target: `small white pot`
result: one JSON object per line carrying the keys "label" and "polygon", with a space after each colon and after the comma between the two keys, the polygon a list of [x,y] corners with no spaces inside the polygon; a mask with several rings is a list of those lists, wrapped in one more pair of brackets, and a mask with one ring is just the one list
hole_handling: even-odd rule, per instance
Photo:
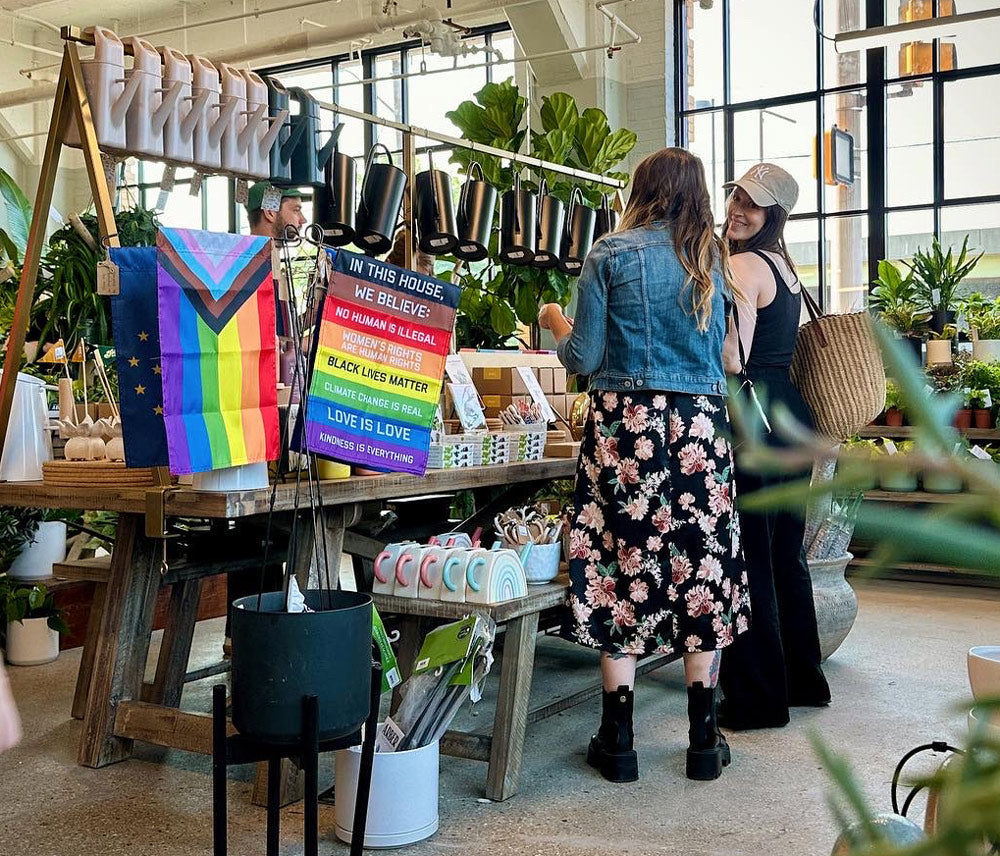
{"label": "small white pot", "polygon": [[937,340],[929,339],[926,344],[927,365],[933,365],[948,364],[952,363],[952,344],[951,340]]}
{"label": "small white pot", "polygon": [[973,359],[986,362],[995,361],[1000,361],[1000,339],[981,339],[973,343]]}
{"label": "small white pot", "polygon": [[62,521],[50,521],[40,523],[31,543],[26,546],[12,564],[10,570],[10,577],[20,580],[36,580],[52,576],[53,564],[64,561],[66,556],[66,524]]}
{"label": "small white pot", "polygon": [[11,665],[26,666],[48,663],[55,660],[59,653],[59,632],[48,627],[47,618],[27,618],[22,622],[9,622],[6,627],[7,639],[7,660]]}

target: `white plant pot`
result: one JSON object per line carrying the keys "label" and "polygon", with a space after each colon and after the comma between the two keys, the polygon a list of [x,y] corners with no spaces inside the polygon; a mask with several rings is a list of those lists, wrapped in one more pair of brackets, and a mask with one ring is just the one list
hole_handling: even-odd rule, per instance
{"label": "white plant pot", "polygon": [[55,660],[59,653],[59,632],[48,627],[47,618],[27,618],[22,622],[9,622],[6,627],[7,641],[7,660],[11,665],[28,666],[47,663]]}
{"label": "white plant pot", "polygon": [[61,521],[49,521],[40,523],[32,542],[26,546],[12,564],[10,570],[10,577],[20,580],[33,580],[42,579],[52,576],[53,564],[64,561],[66,556],[66,523]]}
{"label": "white plant pot", "polygon": [[195,490],[208,491],[232,491],[261,489],[269,487],[267,462],[255,462],[246,464],[199,473],[193,475],[192,483]]}
{"label": "white plant pot", "polygon": [[1000,339],[981,339],[973,343],[973,359],[986,362],[996,361],[1000,361]]}
{"label": "white plant pot", "polygon": [[926,342],[926,359],[928,365],[935,365],[948,364],[952,363],[952,344],[951,340],[935,340],[931,339]]}
{"label": "white plant pot", "polygon": [[808,561],[813,591],[822,660],[826,660],[840,647],[852,628],[858,613],[857,597],[845,576],[846,567],[853,558],[852,554],[846,553],[840,557],[832,559],[814,559]]}
{"label": "white plant pot", "polygon": [[[399,847],[429,838],[438,830],[439,770],[439,743],[435,742],[426,746],[411,750],[395,752],[377,752],[374,757],[364,847],[376,849]],[[336,836],[342,841],[351,843],[355,804],[361,757],[360,746],[336,752],[335,772],[336,794]]]}

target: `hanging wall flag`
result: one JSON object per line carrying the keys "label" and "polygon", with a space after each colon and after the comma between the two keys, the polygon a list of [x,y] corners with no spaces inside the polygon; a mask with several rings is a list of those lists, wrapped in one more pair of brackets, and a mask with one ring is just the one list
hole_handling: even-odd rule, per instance
{"label": "hanging wall flag", "polygon": [[165,228],[157,234],[158,296],[165,420],[171,473],[186,474],[275,459],[279,450],[275,352],[275,314],[271,243],[268,238]]}
{"label": "hanging wall flag", "polygon": [[111,298],[112,324],[118,380],[126,467],[156,467],[168,465],[167,440],[164,419],[159,327],[157,315],[157,271],[155,247],[110,248],[110,260],[119,267],[119,293]]}
{"label": "hanging wall flag", "polygon": [[430,440],[430,431],[436,411],[460,290],[457,286],[343,250],[331,254],[333,271],[321,318],[305,418],[306,443],[311,452],[381,470],[421,474],[425,472]]}

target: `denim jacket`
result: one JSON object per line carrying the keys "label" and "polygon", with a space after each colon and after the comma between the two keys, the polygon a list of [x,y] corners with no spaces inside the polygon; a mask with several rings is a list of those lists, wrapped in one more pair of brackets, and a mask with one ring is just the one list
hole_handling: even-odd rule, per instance
{"label": "denim jacket", "polygon": [[558,343],[558,357],[570,372],[590,376],[589,389],[610,391],[651,390],[710,395],[725,395],[727,389],[721,354],[726,330],[722,273],[714,273],[715,290],[712,301],[712,313],[707,330],[701,333],[690,310],[691,286],[686,287],[687,275],[675,252],[672,235],[666,223],[656,223],[651,226],[607,235],[596,243],[587,257],[578,283],[578,300],[573,331]]}

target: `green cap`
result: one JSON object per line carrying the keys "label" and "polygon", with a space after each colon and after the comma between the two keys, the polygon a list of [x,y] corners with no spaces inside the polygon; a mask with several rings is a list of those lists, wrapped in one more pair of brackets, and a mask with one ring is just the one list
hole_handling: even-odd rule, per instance
{"label": "green cap", "polygon": [[[264,181],[253,184],[249,189],[248,194],[246,208],[248,212],[252,212],[261,209],[264,195],[272,186],[269,182]],[[301,199],[307,196],[295,188],[280,188],[282,199],[287,198],[296,198]]]}

